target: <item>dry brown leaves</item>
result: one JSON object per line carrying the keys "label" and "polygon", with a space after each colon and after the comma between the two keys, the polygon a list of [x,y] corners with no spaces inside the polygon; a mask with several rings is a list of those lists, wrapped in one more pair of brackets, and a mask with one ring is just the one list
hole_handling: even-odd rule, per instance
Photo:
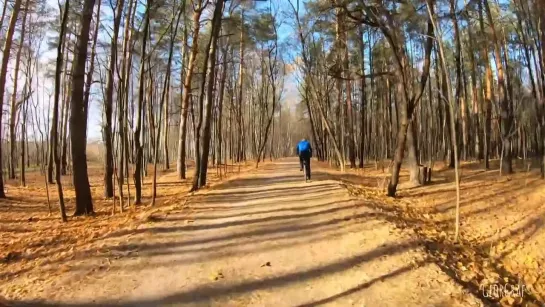
{"label": "dry brown leaves", "polygon": [[381,190],[376,188],[370,188],[345,182],[343,185],[351,195],[364,199],[383,215],[382,217],[394,223],[399,227],[414,232],[422,241],[429,255],[439,267],[465,288],[488,303],[506,306],[539,306],[545,302],[544,276],[538,273],[539,264],[535,259],[528,257],[523,260],[523,264],[508,258],[498,258],[493,256],[516,248],[512,242],[505,243],[501,242],[491,249],[479,244],[474,240],[470,241],[463,238],[458,242],[452,241],[452,225],[447,224],[435,214],[424,209],[405,199],[397,199],[385,196]]}
{"label": "dry brown leaves", "polygon": [[[151,179],[147,178],[143,185],[144,205],[128,208],[123,214],[117,213],[112,215],[113,201],[102,198],[101,167],[90,167],[90,179],[96,215],[89,217],[70,217],[67,223],[60,222],[56,199],[57,194],[54,186],[49,185],[49,195],[53,209],[52,214],[48,214],[47,197],[43,176],[38,172],[27,174],[27,187],[18,187],[15,182],[8,182],[7,191],[9,198],[0,202],[0,284],[20,277],[28,279],[50,279],[71,269],[70,261],[104,253],[102,241],[112,236],[130,236],[132,231],[140,224],[156,222],[165,219],[170,211],[186,207],[189,183],[177,181],[174,171],[163,172],[158,179],[157,193],[158,197],[155,207],[150,207]],[[219,179],[219,173],[216,169],[210,170],[210,181],[212,185],[222,182],[244,171],[255,168],[255,164],[249,163],[239,166],[231,166]],[[66,198],[67,214],[74,211],[74,192],[70,184],[70,177],[63,178]],[[1,289],[1,293],[24,297],[25,291],[33,291],[23,287],[12,286]],[[134,193],[133,186],[130,193]]]}

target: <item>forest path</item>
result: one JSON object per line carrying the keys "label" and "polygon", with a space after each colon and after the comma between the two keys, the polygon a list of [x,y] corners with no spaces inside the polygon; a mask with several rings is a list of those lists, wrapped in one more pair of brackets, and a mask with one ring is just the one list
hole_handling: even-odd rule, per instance
{"label": "forest path", "polygon": [[81,260],[67,272],[32,295],[33,305],[112,306],[312,306],[468,306],[481,304],[474,297],[466,293],[432,262],[427,261],[423,249],[410,235],[384,220],[363,201],[351,198],[343,187],[323,170],[316,169],[311,183],[305,183],[295,158],[264,165],[255,173],[247,174],[194,195],[184,207],[156,221],[144,224],[130,231],[119,233],[104,241],[102,249],[109,251],[108,255]]}

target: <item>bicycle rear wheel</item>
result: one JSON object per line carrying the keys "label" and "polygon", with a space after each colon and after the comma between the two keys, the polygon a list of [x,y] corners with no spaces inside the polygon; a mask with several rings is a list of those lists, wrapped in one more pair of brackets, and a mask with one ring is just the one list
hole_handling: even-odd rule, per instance
{"label": "bicycle rear wheel", "polygon": [[308,167],[306,159],[304,160],[303,161],[303,169],[304,179],[306,183],[308,181],[308,177],[307,173],[308,171]]}

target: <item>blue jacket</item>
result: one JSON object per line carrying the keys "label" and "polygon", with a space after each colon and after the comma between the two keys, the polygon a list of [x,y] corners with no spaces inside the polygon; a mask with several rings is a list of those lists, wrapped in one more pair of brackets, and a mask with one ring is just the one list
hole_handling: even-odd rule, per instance
{"label": "blue jacket", "polygon": [[310,142],[306,141],[308,140],[302,140],[304,141],[300,141],[297,145],[296,152],[297,150],[297,155],[299,156],[303,154],[308,154],[311,158],[312,156],[312,150]]}

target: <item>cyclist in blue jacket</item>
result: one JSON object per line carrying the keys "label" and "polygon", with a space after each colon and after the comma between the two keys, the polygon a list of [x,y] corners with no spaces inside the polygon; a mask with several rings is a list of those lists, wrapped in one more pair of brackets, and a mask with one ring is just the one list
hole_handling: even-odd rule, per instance
{"label": "cyclist in blue jacket", "polygon": [[296,150],[300,160],[300,171],[304,170],[303,169],[303,163],[305,163],[307,167],[307,173],[306,171],[307,180],[311,180],[311,173],[310,162],[312,155],[312,150],[310,142],[303,138],[297,145],[297,146]]}

